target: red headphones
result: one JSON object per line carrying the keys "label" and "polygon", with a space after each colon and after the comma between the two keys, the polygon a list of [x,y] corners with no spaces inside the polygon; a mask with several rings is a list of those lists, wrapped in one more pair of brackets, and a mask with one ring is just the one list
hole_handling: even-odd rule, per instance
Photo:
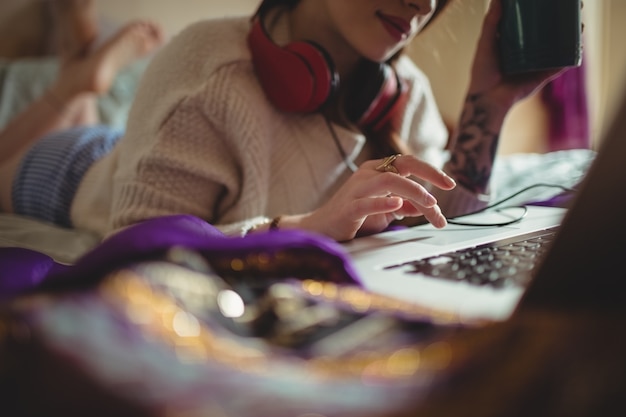
{"label": "red headphones", "polygon": [[[329,54],[320,46],[310,41],[293,42],[281,47],[273,42],[262,23],[262,16],[255,16],[248,37],[248,42],[255,70],[267,97],[279,109],[286,112],[305,113],[315,112],[331,99],[339,87],[339,78]],[[364,80],[364,85],[354,86],[355,94],[350,97],[350,101],[356,104],[355,108],[347,112],[352,121],[362,128],[377,130],[385,124],[403,100],[399,100],[407,90],[405,85],[392,67],[386,64],[371,63],[377,68],[376,84],[372,85],[372,79]]]}

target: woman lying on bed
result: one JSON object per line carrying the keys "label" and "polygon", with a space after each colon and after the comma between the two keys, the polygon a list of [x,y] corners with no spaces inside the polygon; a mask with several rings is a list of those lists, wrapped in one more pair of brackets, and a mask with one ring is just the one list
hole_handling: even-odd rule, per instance
{"label": "woman lying on bed", "polygon": [[[264,0],[252,21],[248,16],[199,22],[182,32],[155,56],[143,78],[131,111],[125,135],[92,128],[68,138],[65,132],[37,139],[44,131],[12,134],[9,129],[44,127],[41,123],[17,122],[4,132],[0,144],[6,151],[0,170],[0,206],[3,211],[32,216],[64,226],[92,230],[104,236],[120,228],[148,218],[177,213],[193,214],[234,235],[277,228],[298,228],[323,234],[340,241],[386,229],[391,222],[405,216],[423,216],[437,227],[445,227],[447,217],[485,207],[500,129],[510,108],[559,73],[555,71],[508,78],[499,71],[496,43],[501,1],[492,1],[480,36],[461,122],[451,143],[451,157],[446,161],[447,134],[426,77],[402,52],[408,44],[449,2],[442,0]],[[72,103],[50,105],[71,96],[79,78],[64,86],[62,71],[57,87],[39,101],[40,113],[70,110]],[[118,68],[120,61],[110,53],[125,42],[114,43],[92,57],[94,68]],[[142,54],[153,42],[138,42],[125,55],[125,59]]]}

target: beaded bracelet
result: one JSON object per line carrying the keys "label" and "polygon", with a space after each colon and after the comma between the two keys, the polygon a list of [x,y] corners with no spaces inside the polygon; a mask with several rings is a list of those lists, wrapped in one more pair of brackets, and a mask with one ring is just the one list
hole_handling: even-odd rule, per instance
{"label": "beaded bracelet", "polygon": [[279,229],[279,223],[282,218],[282,216],[278,216],[274,218],[273,218],[271,222],[270,221],[269,229],[270,231]]}
{"label": "beaded bracelet", "polygon": [[269,225],[267,230],[272,231],[279,229],[279,223],[283,216],[278,216],[270,220],[266,220],[260,223],[255,224],[243,229],[242,237],[256,231],[259,227]]}

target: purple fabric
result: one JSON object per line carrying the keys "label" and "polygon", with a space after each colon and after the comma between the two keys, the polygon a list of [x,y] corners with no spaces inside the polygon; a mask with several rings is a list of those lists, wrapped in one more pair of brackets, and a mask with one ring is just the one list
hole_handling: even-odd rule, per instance
{"label": "purple fabric", "polygon": [[546,200],[534,201],[527,203],[530,205],[538,206],[551,207],[569,208],[572,202],[575,195],[574,193],[562,193]]}
{"label": "purple fabric", "polygon": [[547,107],[550,118],[548,147],[551,152],[560,150],[590,148],[590,139],[588,105],[585,76],[584,60],[581,66],[569,70],[546,85],[542,91],[542,99]]}
{"label": "purple fabric", "polygon": [[270,252],[287,248],[291,249],[298,248],[321,251],[326,255],[335,259],[342,270],[340,274],[346,282],[358,282],[357,274],[341,246],[331,239],[301,231],[289,230],[252,234],[243,238],[225,236],[217,229],[201,219],[188,215],[172,215],[148,220],[130,227],[106,240],[80,258],[74,265],[66,266],[57,263],[45,254],[22,248],[0,248],[0,298],[10,298],[26,291],[63,283],[77,283],[87,285],[100,278],[105,274],[126,264],[161,256],[169,249],[175,246],[180,246],[206,254],[222,254],[226,256],[249,253],[250,251],[262,249]]}
{"label": "purple fabric", "polygon": [[23,248],[0,248],[0,296],[16,294],[36,287],[45,281],[46,277],[51,274],[57,274],[68,267],[57,263],[50,257],[44,254],[31,250]]}

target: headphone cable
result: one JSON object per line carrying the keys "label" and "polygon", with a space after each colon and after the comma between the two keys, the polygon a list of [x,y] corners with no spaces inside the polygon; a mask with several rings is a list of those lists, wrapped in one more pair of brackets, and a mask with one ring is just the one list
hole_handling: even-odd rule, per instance
{"label": "headphone cable", "polygon": [[343,159],[348,168],[354,173],[359,169],[354,163],[348,156],[346,152],[341,145],[340,141],[336,132],[331,122],[327,116],[323,116],[326,123],[337,148]]}
{"label": "headphone cable", "polygon": [[481,213],[494,208],[495,208],[521,194],[534,188],[543,187],[558,188],[567,193],[575,193],[575,189],[556,184],[544,183],[537,183],[526,187],[502,199],[479,210],[459,216],[447,219],[449,224],[465,226],[499,227],[516,223],[522,220],[526,215],[528,211],[527,205],[507,206],[495,210],[499,212],[508,209],[517,208],[523,210],[522,214],[510,220],[499,222],[482,223],[466,222],[455,220],[456,218]]}
{"label": "headphone cable", "polygon": [[[507,206],[495,210],[499,212],[508,209],[521,209],[522,213],[513,219],[501,222],[478,223],[472,222],[466,222],[455,220],[456,218],[481,213],[491,209],[495,208],[521,194],[534,188],[543,187],[558,188],[567,193],[575,193],[575,189],[556,184],[544,183],[537,183],[526,187],[506,197],[479,210],[459,216],[447,218],[448,223],[456,225],[467,226],[498,227],[507,226],[521,221],[526,215],[528,211],[527,205]],[[358,167],[354,163],[349,157],[341,145],[337,134],[328,117],[324,116],[325,121],[337,148],[347,166],[353,173],[357,171]]]}

